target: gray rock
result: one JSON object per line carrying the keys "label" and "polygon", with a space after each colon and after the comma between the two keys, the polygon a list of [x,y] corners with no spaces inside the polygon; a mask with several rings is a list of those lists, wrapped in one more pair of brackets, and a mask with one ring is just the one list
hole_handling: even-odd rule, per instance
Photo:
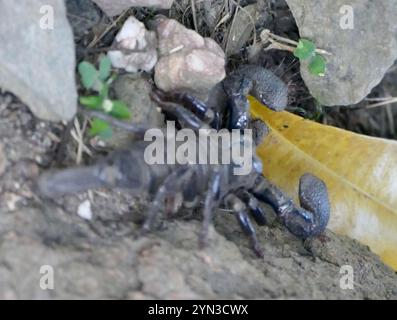
{"label": "gray rock", "polygon": [[[394,0],[375,1],[369,0],[354,0],[346,2],[345,0],[286,0],[296,20],[302,38],[307,38],[315,42],[318,47],[331,52],[332,56],[328,58],[326,76],[322,78],[310,74],[304,64],[301,69],[303,78],[313,96],[324,105],[349,105],[357,103],[367,96],[370,92],[382,79],[385,73],[397,57],[397,7]],[[354,28],[345,30],[340,27],[340,21],[343,16],[340,12],[341,8],[347,4],[353,8],[354,16]]]}
{"label": "gray rock", "polygon": [[112,0],[93,0],[106,14],[110,16],[114,16],[119,14],[123,11],[131,7],[154,7],[162,9],[169,9],[172,5],[174,0],[116,0],[118,1]]}
{"label": "gray rock", "polygon": [[[75,84],[75,53],[72,32],[67,20],[65,6],[63,0],[40,0],[34,1],[22,0],[17,2],[7,1],[0,1],[0,87],[12,92],[28,105],[34,114],[43,119],[57,121],[70,119],[74,116],[77,106],[77,96]],[[54,19],[54,29],[44,29],[40,26],[45,25],[47,11],[40,11],[50,7],[53,7]]]}

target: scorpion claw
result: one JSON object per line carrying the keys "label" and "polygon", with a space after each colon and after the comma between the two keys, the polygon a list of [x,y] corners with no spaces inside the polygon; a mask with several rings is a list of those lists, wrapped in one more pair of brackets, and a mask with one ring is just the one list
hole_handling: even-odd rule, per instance
{"label": "scorpion claw", "polygon": [[316,235],[324,231],[328,223],[330,215],[330,206],[327,188],[324,182],[318,178],[310,174],[305,174],[300,178],[299,193],[300,203],[303,208],[313,213],[314,217],[314,226],[312,231],[312,235]]}
{"label": "scorpion claw", "polygon": [[330,215],[330,206],[327,189],[325,183],[321,180],[313,175],[306,173],[300,178],[299,189],[299,195],[300,203],[302,208],[295,208],[285,216],[284,221],[288,229],[294,234],[304,239],[307,238],[317,236],[323,233],[328,223]]}
{"label": "scorpion claw", "polygon": [[328,223],[330,215],[330,207],[327,188],[323,181],[316,177],[310,174],[305,174],[300,178],[299,193],[301,207],[296,206],[291,199],[285,196],[282,191],[267,181],[264,177],[260,177],[253,192],[256,197],[272,206],[281,221],[288,229],[293,234],[303,239],[316,236],[322,233],[325,229]]}
{"label": "scorpion claw", "polygon": [[269,70],[256,65],[243,65],[238,68],[223,81],[223,87],[228,99],[228,107],[230,110],[229,125],[229,129],[243,129],[247,128],[250,121],[248,94],[259,100],[262,104],[275,111],[282,111],[288,106],[288,86],[278,77]]}

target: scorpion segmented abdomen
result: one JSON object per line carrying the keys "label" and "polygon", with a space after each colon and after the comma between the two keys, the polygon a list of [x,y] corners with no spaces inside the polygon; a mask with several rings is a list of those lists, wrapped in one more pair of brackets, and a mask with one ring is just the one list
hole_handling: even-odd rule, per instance
{"label": "scorpion segmented abdomen", "polygon": [[157,188],[173,168],[167,165],[151,165],[145,162],[144,157],[144,152],[146,143],[136,143],[133,148],[126,150],[121,150],[115,151],[105,158],[90,166],[86,166],[63,169],[48,172],[41,175],[37,182],[39,193],[43,196],[51,198],[73,193],[83,192],[90,189],[107,188],[112,188],[129,189],[133,192],[149,192]]}

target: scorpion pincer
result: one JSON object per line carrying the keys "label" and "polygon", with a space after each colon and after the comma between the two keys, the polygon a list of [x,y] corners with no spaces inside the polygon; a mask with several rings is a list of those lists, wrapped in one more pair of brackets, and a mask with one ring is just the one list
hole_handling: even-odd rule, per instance
{"label": "scorpion pincer", "polygon": [[[327,188],[324,182],[310,173],[306,173],[300,178],[299,189],[300,206],[296,205],[293,201],[262,175],[262,163],[255,153],[252,159],[252,168],[247,175],[236,175],[233,171],[241,165],[233,162],[226,164],[148,164],[144,156],[145,150],[148,145],[142,138],[148,128],[144,125],[134,125],[121,122],[99,113],[94,114],[134,133],[137,139],[129,149],[115,151],[105,158],[90,166],[73,168],[44,173],[38,180],[38,187],[40,194],[46,197],[56,197],[71,193],[80,192],[93,188],[124,188],[136,193],[146,192],[152,199],[148,209],[148,214],[142,230],[146,232],[151,230],[159,213],[163,211],[167,216],[175,214],[182,206],[189,208],[197,207],[203,203],[203,221],[199,242],[201,247],[207,245],[208,230],[217,207],[223,206],[233,213],[245,234],[249,237],[253,249],[258,256],[263,255],[251,218],[260,226],[268,222],[261,202],[267,203],[272,207],[280,221],[293,234],[303,239],[320,235],[325,229],[329,220],[330,208]],[[286,107],[288,99],[288,90],[285,84],[271,72],[259,66],[243,66],[226,78],[222,84],[227,98],[227,116],[221,116],[204,103],[185,93],[165,93],[155,88],[151,97],[159,104],[161,109],[178,121],[181,127],[194,129],[226,127],[228,129],[244,129],[250,126],[248,94],[253,95],[265,105],[275,110],[282,110]],[[220,145],[219,148],[230,148],[230,145]]]}

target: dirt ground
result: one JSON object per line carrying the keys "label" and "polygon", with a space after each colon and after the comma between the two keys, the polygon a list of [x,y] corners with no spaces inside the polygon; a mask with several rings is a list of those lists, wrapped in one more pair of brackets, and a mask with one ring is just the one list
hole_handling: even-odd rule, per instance
{"label": "dirt ground", "polygon": [[[210,236],[210,246],[204,250],[197,250],[197,238],[201,223],[200,210],[184,212],[173,220],[162,220],[160,226],[147,236],[140,236],[139,231],[148,205],[144,196],[133,196],[125,191],[99,190],[51,200],[40,198],[36,193],[35,180],[40,173],[55,167],[69,166],[76,162],[78,143],[70,135],[71,125],[48,123],[36,119],[25,106],[10,94],[2,92],[0,99],[0,299],[143,299],[147,298],[162,299],[284,299],[397,299],[397,275],[366,247],[349,238],[337,236],[328,230],[323,238],[304,242],[296,238],[276,222],[268,226],[257,228],[259,239],[266,255],[260,260],[254,255],[233,216],[223,211],[218,212]],[[299,67],[294,61],[288,61],[281,52],[256,58],[270,68],[276,69],[287,82],[291,81],[291,101],[299,108],[292,111],[305,113],[308,117],[366,134],[395,138],[396,126],[391,120],[395,111],[384,108],[365,110],[366,102],[354,108],[318,109],[310,98],[298,73]],[[77,59],[96,57],[111,41],[116,29],[109,32],[93,51],[85,49],[94,32],[98,32],[109,22],[96,11],[88,13],[95,23],[88,27],[75,24],[77,51]],[[295,38],[297,30],[282,1],[277,5],[271,0],[274,17],[271,25],[278,34]],[[372,96],[396,95],[394,82],[397,72],[391,71]],[[42,265],[53,266],[56,286],[53,290],[43,290],[40,286]],[[354,272],[354,289],[341,289],[341,266],[352,265]],[[78,205],[89,199],[92,205],[93,219],[85,220],[77,215]],[[103,149],[94,141],[85,138],[93,153],[93,159],[86,154],[82,158],[83,163],[92,162],[103,153]],[[247,56],[243,53],[230,59],[230,67],[243,61]],[[143,21],[154,13],[143,10],[134,13]],[[187,14],[185,23],[192,28],[192,21]],[[217,34],[220,43],[225,35]],[[77,32],[76,28],[83,28],[82,35]]]}

